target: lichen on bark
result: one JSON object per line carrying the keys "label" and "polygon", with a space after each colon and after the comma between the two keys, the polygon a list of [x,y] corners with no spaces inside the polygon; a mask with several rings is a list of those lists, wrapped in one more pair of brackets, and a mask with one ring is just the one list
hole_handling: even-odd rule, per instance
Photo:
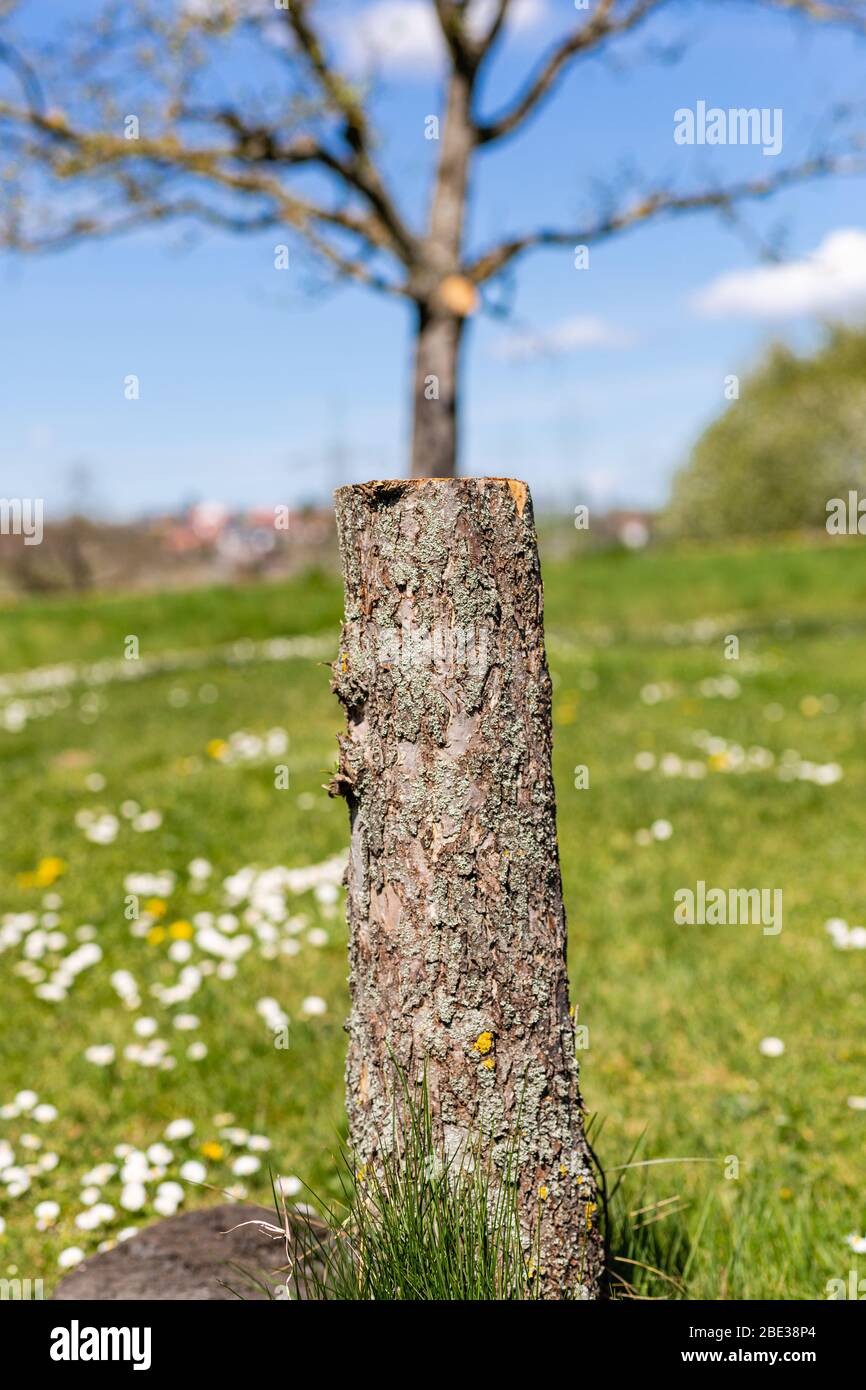
{"label": "lichen on bark", "polygon": [[516,1153],[523,1240],[545,1297],[597,1296],[602,1258],[596,1184],[584,1130],[566,964],[567,939],[557,847],[551,756],[551,689],[544,648],[542,587],[531,500],[522,482],[487,478],[376,482],[338,489],[336,503],[345,586],[345,619],[332,684],[348,716],[332,791],[347,797],[352,842],[347,872],[351,1004],[346,1082],[351,1142],[360,1162],[370,1163],[391,1139],[398,1071],[414,1086],[426,1075],[436,1133],[449,1156],[461,1156],[480,1138],[499,1165]]}

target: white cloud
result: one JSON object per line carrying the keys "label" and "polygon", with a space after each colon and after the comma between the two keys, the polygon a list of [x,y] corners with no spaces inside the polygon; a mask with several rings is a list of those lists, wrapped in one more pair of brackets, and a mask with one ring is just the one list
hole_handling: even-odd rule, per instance
{"label": "white cloud", "polygon": [[[373,62],[383,69],[411,73],[421,73],[437,68],[445,51],[441,31],[431,0],[375,0],[369,6],[346,23],[341,36],[344,58],[353,68]],[[544,0],[514,0],[507,25],[514,32],[524,31],[538,22],[544,15]],[[476,32],[483,32],[492,20],[494,0],[475,0],[469,12],[470,28]]]}
{"label": "white cloud", "polygon": [[595,348],[624,349],[634,345],[635,336],[606,323],[597,317],[587,316],[575,316],[538,333],[525,332],[513,333],[495,348],[495,355],[503,360],[514,362],[524,362],[563,356],[576,351]]}
{"label": "white cloud", "polygon": [[701,315],[720,317],[783,318],[800,315],[824,314],[838,316],[866,306],[866,233],[857,229],[840,229],[828,235],[813,253],[801,259],[722,275],[691,298],[691,305]]}
{"label": "white cloud", "polygon": [[[538,24],[545,16],[545,0],[512,0],[507,19],[507,27],[514,32],[524,31]],[[477,35],[487,31],[493,19],[497,0],[473,0],[469,12],[470,30]]]}

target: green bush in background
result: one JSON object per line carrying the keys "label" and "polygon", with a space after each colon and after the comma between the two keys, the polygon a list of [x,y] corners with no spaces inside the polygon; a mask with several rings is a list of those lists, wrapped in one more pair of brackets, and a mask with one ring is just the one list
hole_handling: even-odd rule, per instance
{"label": "green bush in background", "polygon": [[866,329],[834,327],[814,355],[801,357],[784,345],[773,345],[757,368],[740,381],[739,395],[700,437],[686,466],[677,474],[663,528],[669,533],[702,537],[721,537],[789,531],[801,527],[825,527],[828,500],[866,486]]}

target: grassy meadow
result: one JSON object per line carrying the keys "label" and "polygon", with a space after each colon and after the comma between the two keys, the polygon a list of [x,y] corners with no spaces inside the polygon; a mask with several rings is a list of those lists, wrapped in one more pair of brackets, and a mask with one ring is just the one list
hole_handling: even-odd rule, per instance
{"label": "grassy meadow", "polygon": [[[590,1039],[580,1061],[596,1151],[616,1192],[612,1212],[613,1269],[641,1295],[704,1298],[823,1298],[827,1280],[866,1266],[846,1238],[866,1235],[866,954],[854,926],[866,920],[866,552],[855,542],[573,554],[558,540],[543,546],[549,655],[555,689],[555,769],[574,999]],[[343,897],[332,861],[348,844],[347,810],[321,790],[333,767],[340,717],[325,663],[335,655],[342,599],[336,578],[316,574],[279,586],[28,601],[4,610],[0,624],[0,758],[2,765],[0,944],[0,1276],[43,1277],[47,1292],[75,1258],[168,1211],[215,1199],[209,1187],[270,1202],[269,1169],[330,1199],[339,1195],[346,972]],[[771,937],[757,925],[675,925],[674,892],[701,879],[709,886],[782,889],[783,931]],[[739,659],[725,659],[725,637],[739,637]],[[288,768],[288,787],[275,787],[275,765]],[[37,681],[20,673],[60,667]],[[135,637],[140,660],[123,659]]]}

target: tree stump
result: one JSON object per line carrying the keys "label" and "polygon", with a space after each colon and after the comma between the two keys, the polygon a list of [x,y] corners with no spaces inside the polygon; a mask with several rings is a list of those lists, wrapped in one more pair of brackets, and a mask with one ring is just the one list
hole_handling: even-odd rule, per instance
{"label": "tree stump", "polygon": [[336,507],[345,585],[345,621],[332,684],[348,716],[332,791],[347,798],[352,844],[347,872],[351,1007],[346,1081],[351,1143],[360,1161],[370,1164],[391,1140],[397,1071],[414,1085],[426,1076],[437,1139],[451,1158],[479,1139],[501,1166],[509,1150],[517,1156],[522,1237],[545,1298],[597,1297],[602,1263],[596,1184],[584,1131],[566,965],[567,935],[558,858],[551,759],[551,688],[543,641],[543,593],[531,501],[526,484],[512,480],[463,478],[375,482],[338,489]]}

